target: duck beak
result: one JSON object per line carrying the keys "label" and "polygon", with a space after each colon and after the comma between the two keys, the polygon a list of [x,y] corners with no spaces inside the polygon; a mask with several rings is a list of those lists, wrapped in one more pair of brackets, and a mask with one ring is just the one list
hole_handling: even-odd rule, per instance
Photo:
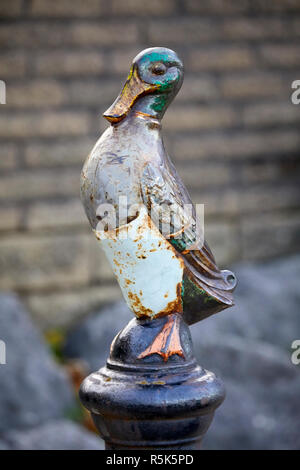
{"label": "duck beak", "polygon": [[109,122],[113,123],[117,123],[126,117],[133,105],[140,96],[150,93],[158,89],[159,85],[148,84],[142,81],[138,75],[137,68],[134,66],[131,67],[130,73],[124,86],[122,90],[117,98],[113,104],[107,109],[103,115]]}

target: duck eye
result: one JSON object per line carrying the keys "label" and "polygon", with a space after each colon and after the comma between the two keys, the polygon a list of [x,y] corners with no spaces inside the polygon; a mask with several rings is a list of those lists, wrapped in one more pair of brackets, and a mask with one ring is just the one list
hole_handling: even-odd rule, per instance
{"label": "duck eye", "polygon": [[165,65],[161,63],[157,63],[152,67],[151,72],[156,75],[163,75],[166,71],[167,70]]}

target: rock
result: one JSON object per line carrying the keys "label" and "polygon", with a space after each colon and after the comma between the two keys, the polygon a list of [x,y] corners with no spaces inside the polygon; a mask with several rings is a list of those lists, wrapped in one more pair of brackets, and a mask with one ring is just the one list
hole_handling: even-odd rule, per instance
{"label": "rock", "polygon": [[299,427],[300,411],[298,404],[298,395],[296,391],[300,389],[300,378],[298,369],[279,348],[255,341],[228,335],[224,336],[217,334],[213,338],[201,337],[200,329],[197,335],[193,335],[195,353],[198,360],[205,368],[212,370],[224,380],[227,392],[226,400],[216,412],[215,418],[203,442],[203,449],[298,449],[300,445]]}
{"label": "rock", "polygon": [[45,331],[53,329],[61,329],[69,331],[73,327],[89,313],[106,305],[108,301],[111,302],[119,300],[121,295],[119,286],[115,285],[106,285],[103,289],[98,286],[94,286],[75,289],[69,291],[63,290],[46,293],[34,293],[26,296],[25,300],[28,308],[34,321],[41,330]]}
{"label": "rock", "polygon": [[6,364],[0,365],[0,434],[10,429],[15,429],[36,426],[47,420],[62,417],[67,411],[75,406],[74,398],[71,386],[65,374],[53,360],[40,334],[31,322],[27,313],[18,300],[16,296],[8,294],[0,294],[0,339],[6,343]]}
{"label": "rock", "polygon": [[124,301],[109,305],[103,309],[92,314],[81,322],[71,331],[67,337],[63,352],[66,358],[79,358],[84,360],[87,364],[90,372],[97,370],[105,364],[110,348],[110,344],[117,333],[134,317]]}
{"label": "rock", "polygon": [[0,450],[9,450],[9,446],[3,441],[0,441]]}
{"label": "rock", "polygon": [[276,260],[258,264],[238,264],[234,269],[238,279],[238,285],[235,292],[235,307],[231,308],[211,317],[197,325],[205,335],[213,335],[216,330],[223,333],[234,334],[256,340],[264,341],[281,347],[290,354],[292,341],[300,338],[300,319],[299,315],[300,293],[299,285],[300,271],[300,255],[280,260]]}
{"label": "rock", "polygon": [[11,431],[6,434],[5,439],[7,448],[13,450],[104,450],[104,442],[94,434],[86,430],[81,426],[70,421],[66,420],[55,420],[25,431]]}
{"label": "rock", "polygon": [[299,431],[297,431],[300,415],[296,390],[300,388],[299,368],[291,363],[291,344],[294,339],[300,339],[300,319],[299,315],[300,293],[298,285],[300,274],[300,255],[282,260],[277,260],[262,264],[241,264],[235,268],[239,283],[235,296],[236,306],[191,327],[193,341],[196,356],[201,365],[219,374],[224,380],[227,391],[227,398],[216,414],[215,419],[204,441],[204,448],[233,449],[295,449],[300,447]]}

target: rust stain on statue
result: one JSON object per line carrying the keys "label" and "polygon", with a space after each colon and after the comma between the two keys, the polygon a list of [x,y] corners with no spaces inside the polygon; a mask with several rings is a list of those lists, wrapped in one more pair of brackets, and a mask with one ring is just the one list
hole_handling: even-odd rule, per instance
{"label": "rust stain on statue", "polygon": [[[138,318],[158,318],[166,316],[170,314],[177,313],[182,313],[183,311],[182,300],[181,296],[182,284],[183,283],[179,282],[176,287],[176,299],[168,303],[166,307],[161,311],[156,314],[150,309],[145,307],[142,302],[142,301],[138,295],[130,291],[128,293],[128,297],[130,300],[130,306]],[[169,294],[165,294],[165,298],[167,298]],[[140,296],[142,296],[142,291],[140,291]]]}
{"label": "rust stain on statue", "polygon": [[144,307],[140,299],[137,294],[135,294],[130,291],[128,293],[128,298],[130,299],[130,303],[131,307],[138,318],[148,317],[152,317],[154,312],[150,309]]}

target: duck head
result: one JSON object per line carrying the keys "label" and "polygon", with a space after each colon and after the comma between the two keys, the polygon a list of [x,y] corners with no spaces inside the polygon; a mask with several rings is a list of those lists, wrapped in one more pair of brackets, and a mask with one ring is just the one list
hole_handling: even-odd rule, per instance
{"label": "duck head", "polygon": [[123,88],[116,100],[106,111],[103,115],[107,120],[113,124],[120,122],[127,116],[131,109],[158,119],[162,118],[168,106],[178,92],[183,82],[183,65],[175,52],[169,49],[161,47],[156,47],[144,50],[135,57],[129,75]]}

